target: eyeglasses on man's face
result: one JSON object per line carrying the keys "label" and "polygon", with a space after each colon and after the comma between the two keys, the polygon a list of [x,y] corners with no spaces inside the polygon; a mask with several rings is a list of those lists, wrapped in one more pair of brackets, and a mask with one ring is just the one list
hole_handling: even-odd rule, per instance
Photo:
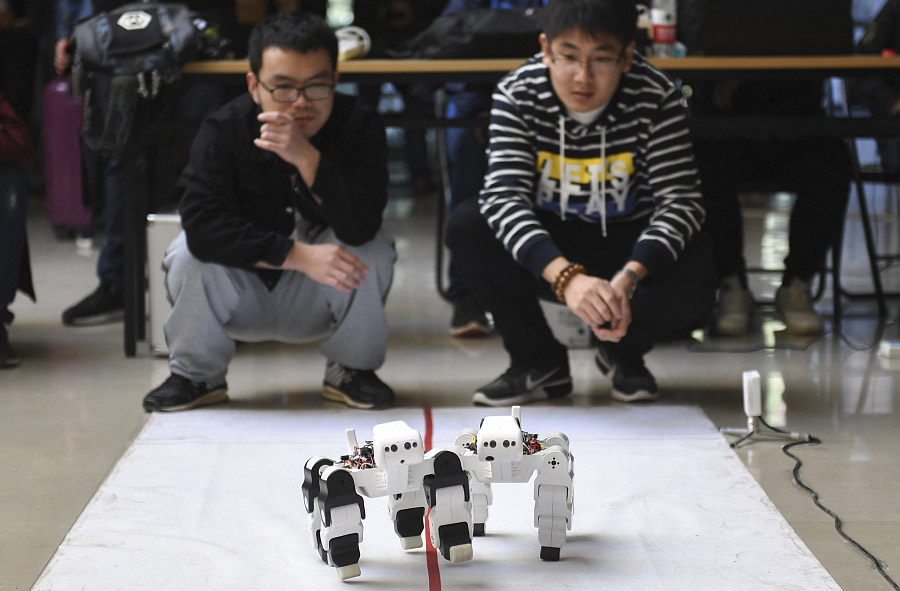
{"label": "eyeglasses on man's face", "polygon": [[605,55],[589,60],[579,60],[576,56],[569,54],[563,54],[555,57],[552,51],[550,52],[550,60],[561,74],[568,75],[574,75],[580,72],[586,65],[591,73],[595,75],[612,71],[621,63],[624,56],[624,50],[615,56],[611,55]]}
{"label": "eyeglasses on man's face", "polygon": [[311,84],[303,87],[283,86],[278,86],[271,88],[265,85],[257,75],[257,80],[260,86],[271,94],[273,101],[280,103],[293,103],[299,98],[301,94],[309,101],[317,101],[329,98],[333,92],[334,88],[334,84],[320,83]]}

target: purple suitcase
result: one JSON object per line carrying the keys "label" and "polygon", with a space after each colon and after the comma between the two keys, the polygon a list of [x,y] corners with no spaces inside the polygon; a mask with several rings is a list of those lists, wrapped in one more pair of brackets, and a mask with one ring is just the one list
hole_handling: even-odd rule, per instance
{"label": "purple suitcase", "polygon": [[81,142],[78,135],[82,119],[82,103],[70,94],[68,81],[60,79],[47,85],[43,94],[44,116],[44,138],[46,199],[49,222],[55,227],[79,231],[87,229],[91,226],[91,211],[82,204]]}

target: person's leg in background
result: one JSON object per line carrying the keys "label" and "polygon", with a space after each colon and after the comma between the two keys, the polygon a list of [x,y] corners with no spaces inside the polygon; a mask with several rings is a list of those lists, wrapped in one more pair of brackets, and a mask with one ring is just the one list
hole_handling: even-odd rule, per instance
{"label": "person's leg in background", "polygon": [[97,273],[100,283],[93,292],[63,312],[62,318],[63,324],[75,326],[100,324],[123,319],[124,303],[124,253],[122,188],[123,184],[123,167],[121,158],[117,153],[103,158],[104,212],[104,240],[98,260]]}
{"label": "person's leg in background", "polygon": [[704,229],[711,239],[719,287],[718,298],[710,323],[710,331],[717,336],[738,337],[748,335],[752,328],[754,302],[748,286],[744,249],[744,221],[738,193],[740,179],[748,178],[760,152],[764,147],[752,143],[728,141],[696,141],[694,145],[695,156],[700,173],[706,213]]}
{"label": "person's leg in background", "polygon": [[[477,200],[487,168],[485,152],[486,147],[484,130],[470,127],[449,127],[446,131],[447,152],[450,168],[450,200],[447,210],[452,213],[460,203],[471,200]],[[454,263],[451,257],[448,273],[448,294],[453,306],[450,334],[455,337],[483,336],[491,333],[491,326],[482,307],[464,286]],[[480,113],[486,113],[489,108],[489,95],[484,92],[461,90],[449,93],[446,115],[450,119],[476,116]]]}
{"label": "person's leg in background", "polygon": [[[63,324],[76,326],[99,324],[121,320],[123,316],[124,306],[124,275],[123,200],[122,190],[124,185],[123,174],[123,164],[119,154],[99,154],[95,153],[102,163],[101,168],[103,175],[99,182],[102,186],[105,236],[97,264],[97,273],[100,283],[94,291],[63,312],[62,317]],[[99,109],[104,120],[109,107],[110,77],[104,75],[96,75],[94,107]],[[94,191],[90,197],[97,211],[96,204],[100,191]]]}
{"label": "person's leg in background", "polygon": [[0,164],[0,369],[15,367],[20,363],[19,356],[8,341],[7,327],[13,322],[13,315],[9,308],[19,287],[20,271],[26,246],[26,224],[28,195],[24,171],[15,165]]}
{"label": "person's leg in background", "polygon": [[790,188],[796,192],[796,200],[791,214],[789,232],[789,253],[785,260],[785,268],[781,287],[777,290],[775,298],[776,313],[789,333],[807,336],[817,336],[824,333],[824,322],[813,307],[810,285],[815,274],[824,268],[827,251],[841,237],[849,193],[851,172],[849,150],[842,139],[820,139],[794,142],[783,147],[780,160],[787,169],[783,173],[790,181]]}

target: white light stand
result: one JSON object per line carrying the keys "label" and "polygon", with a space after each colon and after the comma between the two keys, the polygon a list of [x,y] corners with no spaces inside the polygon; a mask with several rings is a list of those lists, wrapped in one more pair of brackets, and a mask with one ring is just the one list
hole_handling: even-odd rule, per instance
{"label": "white light stand", "polygon": [[761,396],[760,375],[758,371],[753,370],[743,372],[743,386],[744,408],[747,419],[747,428],[721,428],[720,432],[725,435],[739,437],[729,445],[734,448],[752,439],[803,441],[810,439],[807,433],[791,432],[785,432],[769,428],[762,419],[762,403]]}

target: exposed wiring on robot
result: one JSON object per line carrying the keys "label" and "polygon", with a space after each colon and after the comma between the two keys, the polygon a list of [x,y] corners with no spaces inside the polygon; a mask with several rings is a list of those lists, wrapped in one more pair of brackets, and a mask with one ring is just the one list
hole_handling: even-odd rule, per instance
{"label": "exposed wiring on robot", "polygon": [[[793,480],[796,485],[810,495],[814,504],[833,519],[835,528],[839,535],[870,560],[879,574],[891,585],[892,589],[900,591],[900,587],[887,572],[888,568],[887,564],[879,559],[843,530],[842,522],[838,515],[820,502],[818,493],[802,481],[800,474],[802,463],[801,459],[789,451],[795,447],[819,445],[822,441],[811,435],[807,435],[805,440],[797,441],[786,444],[782,448],[783,453],[795,461],[795,465],[792,471]],[[768,425],[760,416],[759,421],[766,427],[778,433],[788,434],[787,432]]]}

